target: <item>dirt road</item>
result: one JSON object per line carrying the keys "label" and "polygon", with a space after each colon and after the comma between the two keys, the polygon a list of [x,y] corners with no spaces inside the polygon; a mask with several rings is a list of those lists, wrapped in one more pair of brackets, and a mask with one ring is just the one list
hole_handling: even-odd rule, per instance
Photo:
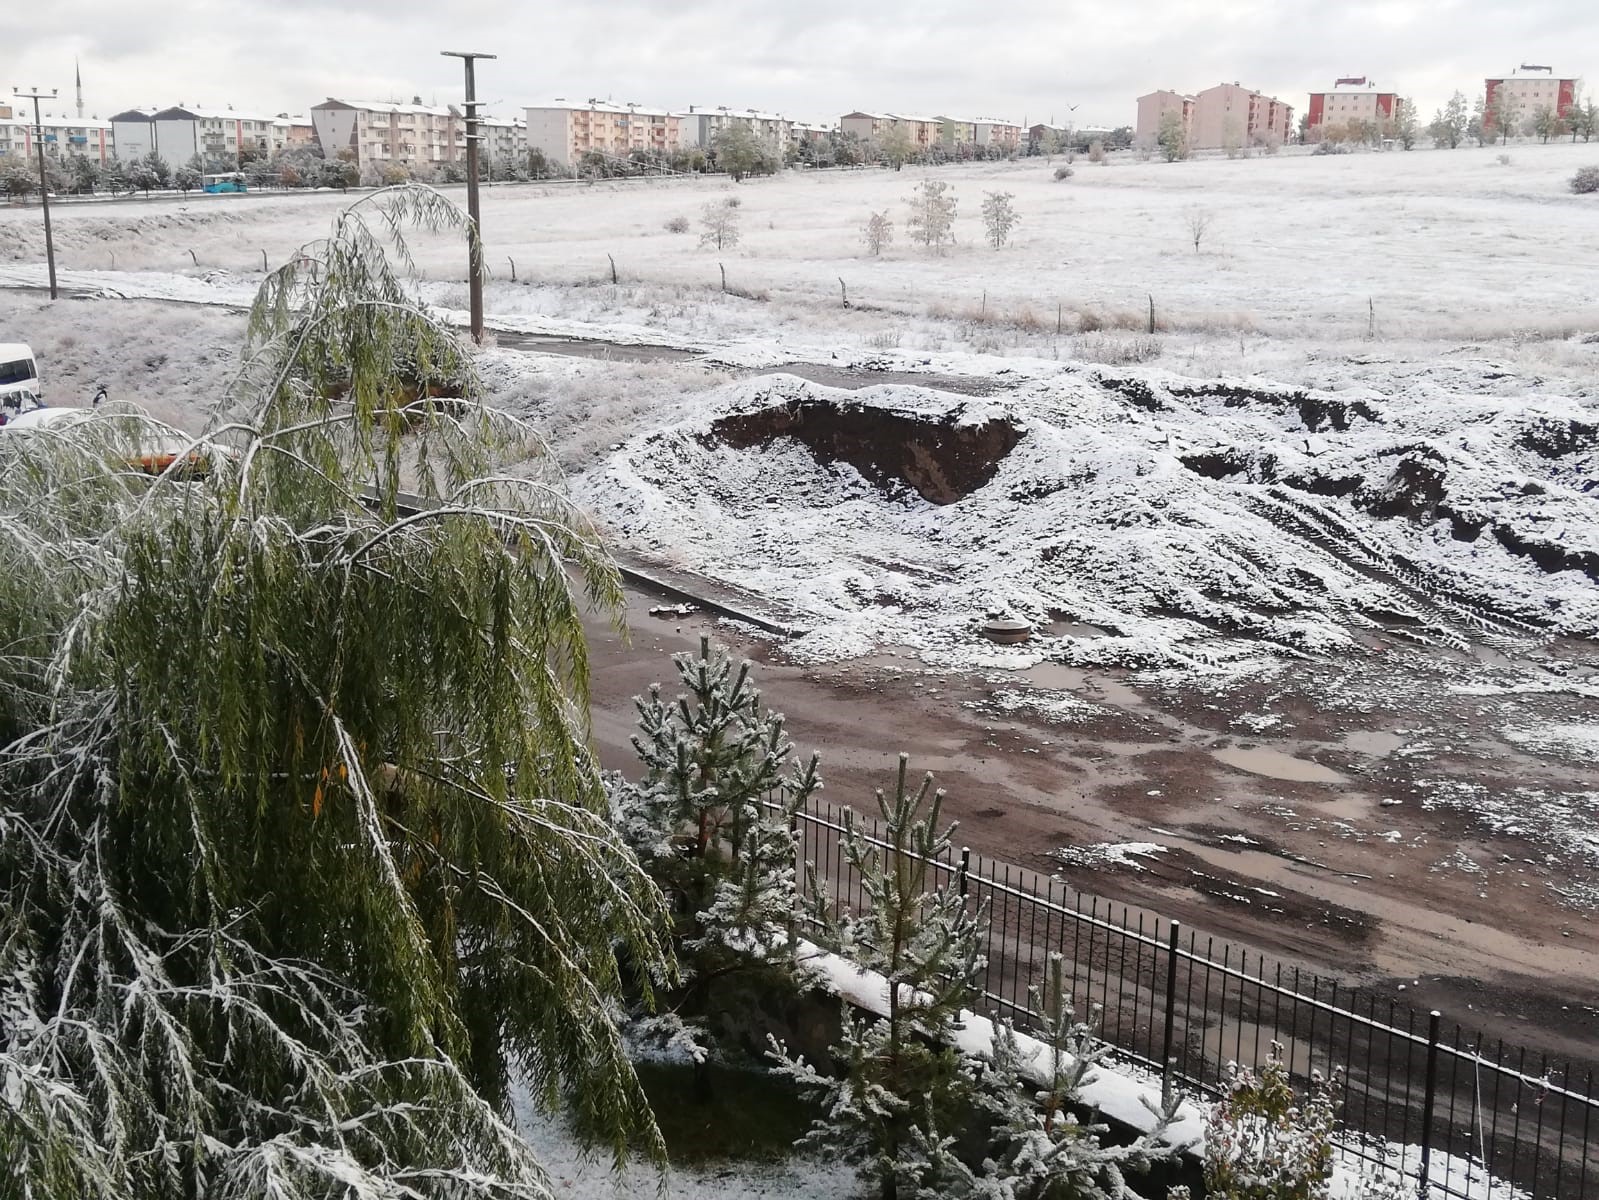
{"label": "dirt road", "polygon": [[[1189,926],[1404,1000],[1561,1059],[1593,1059],[1599,1046],[1599,935],[1584,904],[1599,875],[1574,842],[1599,819],[1587,765],[1529,751],[1504,737],[1504,729],[1572,719],[1571,695],[1455,696],[1447,686],[1455,665],[1437,651],[1374,653],[1370,661],[1294,666],[1272,677],[1209,693],[1181,683],[1133,686],[1126,678],[1048,666],[994,679],[934,675],[891,655],[815,669],[786,663],[772,641],[699,616],[649,615],[660,600],[630,597],[631,645],[594,629],[595,738],[607,767],[631,770],[632,697],[656,680],[672,686],[671,653],[692,649],[704,632],[760,663],[759,683],[800,748],[820,750],[829,800],[865,807],[903,749],[949,791],[945,812],[962,824],[957,840],[989,856],[1060,874],[1083,891],[1149,907]],[[1051,855],[1061,847],[1152,841],[1165,849],[1130,866],[1071,867]],[[1563,648],[1579,664],[1592,648]],[[1578,700],[1591,720],[1599,706]]]}

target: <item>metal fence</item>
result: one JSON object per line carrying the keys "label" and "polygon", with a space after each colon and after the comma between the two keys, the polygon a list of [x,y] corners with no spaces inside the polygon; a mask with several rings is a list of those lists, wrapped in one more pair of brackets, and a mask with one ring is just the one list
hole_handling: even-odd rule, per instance
{"label": "metal fence", "polygon": [[[1195,932],[1143,909],[1086,895],[1046,875],[963,850],[952,851],[928,873],[937,884],[952,883],[989,917],[979,1009],[1025,1028],[1034,1023],[1028,989],[1042,983],[1048,956],[1061,953],[1080,1018],[1097,1011],[1100,1033],[1120,1057],[1202,1095],[1219,1095],[1230,1062],[1259,1067],[1276,1042],[1294,1075],[1339,1072],[1342,1149],[1360,1169],[1395,1168],[1414,1181],[1419,1194],[1475,1200],[1513,1200],[1520,1195],[1561,1200],[1599,1200],[1599,1109],[1591,1064],[1558,1063],[1440,1017]],[[798,854],[841,909],[865,904],[860,878],[840,848],[846,822],[887,852],[877,821],[814,799],[797,819]]]}

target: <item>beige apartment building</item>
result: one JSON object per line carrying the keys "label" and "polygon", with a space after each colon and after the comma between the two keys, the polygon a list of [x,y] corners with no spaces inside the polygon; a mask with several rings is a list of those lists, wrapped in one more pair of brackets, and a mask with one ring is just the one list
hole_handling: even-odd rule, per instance
{"label": "beige apartment building", "polygon": [[1370,79],[1363,76],[1339,78],[1331,91],[1310,94],[1306,123],[1307,138],[1313,141],[1320,140],[1322,130],[1329,126],[1347,126],[1354,122],[1390,128],[1399,111],[1400,99],[1396,93],[1380,91]]}
{"label": "beige apartment building", "polygon": [[1555,77],[1551,67],[1523,64],[1506,76],[1486,79],[1484,97],[1487,108],[1484,122],[1485,128],[1492,128],[1496,100],[1502,92],[1512,99],[1518,123],[1533,115],[1539,108],[1549,107],[1558,115],[1564,115],[1576,102],[1580,87],[1580,79]]}
{"label": "beige apartment building", "polygon": [[1022,137],[1022,126],[1012,122],[993,118],[978,118],[973,122],[976,144],[987,146],[996,146],[1008,149],[1015,149],[1019,147]]}
{"label": "beige apartment building", "polygon": [[324,156],[331,159],[349,151],[358,166],[395,164],[413,166],[465,161],[465,117],[452,106],[445,107],[422,105],[418,99],[409,104],[378,101],[349,101],[331,98],[311,108],[312,124]]}
{"label": "beige apartment building", "polygon": [[1293,108],[1286,103],[1235,83],[1223,83],[1197,93],[1194,100],[1189,146],[1195,149],[1217,149],[1232,144],[1248,147],[1273,141],[1281,145],[1290,140],[1293,130]]}
{"label": "beige apartment building", "polygon": [[938,143],[942,136],[942,123],[939,118],[903,114],[854,112],[841,117],[840,128],[845,136],[855,136],[864,142],[879,142],[892,130],[902,131],[917,150],[925,150]]}
{"label": "beige apartment building", "polygon": [[1167,113],[1176,113],[1181,120],[1185,132],[1191,132],[1193,119],[1194,97],[1167,90],[1158,90],[1137,98],[1137,118],[1134,132],[1138,138],[1151,141],[1159,134],[1162,122]]}
{"label": "beige apartment building", "polygon": [[529,148],[541,151],[549,162],[566,170],[577,164],[584,154],[594,150],[610,157],[626,157],[636,150],[669,153],[683,148],[680,117],[665,110],[591,100],[579,103],[557,98],[549,103],[526,108],[526,126]]}

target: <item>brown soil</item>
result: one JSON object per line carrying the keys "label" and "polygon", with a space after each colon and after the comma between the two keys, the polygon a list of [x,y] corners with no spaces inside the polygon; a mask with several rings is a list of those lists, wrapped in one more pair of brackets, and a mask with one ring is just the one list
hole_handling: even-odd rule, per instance
{"label": "brown soil", "polygon": [[951,504],[985,485],[993,478],[1002,460],[1020,440],[1021,430],[998,418],[970,424],[931,420],[849,402],[840,403],[798,398],[771,407],[721,418],[712,425],[713,435],[738,450],[766,444],[780,437],[793,437],[825,461],[847,463],[879,486],[907,485],[932,504]]}
{"label": "brown soil", "polygon": [[[772,643],[698,616],[650,617],[651,599],[633,598],[631,646],[597,625],[593,630],[595,735],[605,766],[631,771],[632,697],[657,680],[672,685],[671,653],[693,649],[703,632],[760,662],[759,683],[800,749],[820,751],[829,800],[863,805],[888,778],[900,749],[949,791],[944,813],[962,823],[956,841],[993,858],[1061,875],[1076,888],[1178,919],[1189,927],[1350,983],[1359,983],[1560,1060],[1593,1060],[1599,1041],[1599,931],[1589,912],[1572,907],[1555,892],[1580,876],[1599,883],[1599,873],[1523,834],[1496,832],[1468,811],[1422,805],[1442,781],[1582,793],[1594,787],[1583,765],[1532,756],[1497,736],[1505,725],[1599,720],[1599,705],[1565,695],[1451,696],[1447,661],[1429,678],[1421,651],[1393,650],[1362,663],[1304,664],[1227,692],[1134,688],[1121,676],[1055,669],[1046,682],[1100,706],[1099,716],[1069,725],[997,711],[992,694],[1019,681],[927,674],[913,662],[888,655],[817,669],[786,664]],[[1169,848],[1140,870],[1067,868],[1049,856],[1056,846],[1150,840]],[[1278,719],[1266,733],[1249,732],[1250,715],[1270,710]],[[1220,761],[1217,750],[1265,770],[1302,776],[1284,779]]]}

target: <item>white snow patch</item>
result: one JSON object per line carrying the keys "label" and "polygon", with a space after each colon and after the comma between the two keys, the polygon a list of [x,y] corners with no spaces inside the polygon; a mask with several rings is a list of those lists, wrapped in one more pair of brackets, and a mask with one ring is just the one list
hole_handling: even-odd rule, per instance
{"label": "white snow patch", "polygon": [[1050,852],[1051,856],[1069,866],[1088,868],[1124,866],[1141,871],[1146,869],[1146,864],[1139,860],[1147,860],[1166,852],[1168,848],[1160,844],[1147,842],[1126,842],[1122,843],[1103,843],[1080,846],[1061,847]]}

